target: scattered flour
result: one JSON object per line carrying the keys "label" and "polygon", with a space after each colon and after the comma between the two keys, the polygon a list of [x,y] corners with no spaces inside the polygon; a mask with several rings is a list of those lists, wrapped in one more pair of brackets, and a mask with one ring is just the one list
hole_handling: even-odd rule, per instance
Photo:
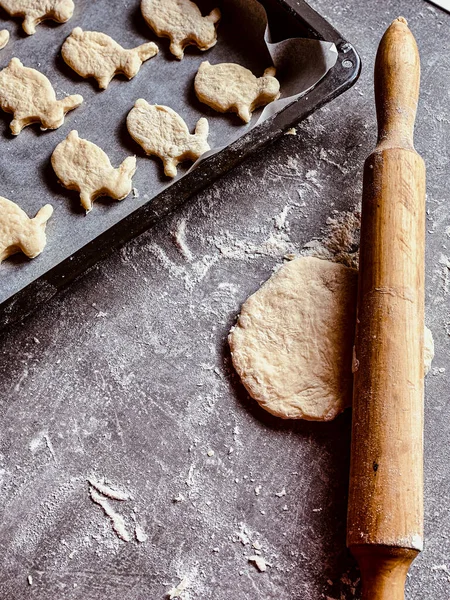
{"label": "scattered flour", "polygon": [[290,210],[293,208],[287,204],[279,214],[275,216],[274,221],[275,228],[278,230],[281,230],[286,228],[286,219]]}
{"label": "scattered flour", "polygon": [[176,224],[176,229],[172,233],[175,244],[187,261],[192,261],[193,257],[192,253],[187,244],[186,237],[186,219],[182,217]]}
{"label": "scattered flour", "polygon": [[56,457],[52,443],[48,434],[49,433],[45,433],[43,437],[45,441],[47,447],[49,451],[55,462],[57,462],[56,459]]}
{"label": "scattered flour", "polygon": [[45,444],[51,456],[56,463],[57,461],[53,446],[47,431],[41,431],[34,437],[32,439],[29,445],[29,448],[33,455],[41,445]]}
{"label": "scattered flour", "polygon": [[436,266],[433,271],[432,282],[435,289],[432,298],[433,305],[445,303],[447,297],[450,292],[450,259],[447,255],[440,253],[437,265]]}
{"label": "scattered flour", "polygon": [[333,160],[330,157],[331,152],[326,150],[324,149],[326,148],[321,148],[320,153],[320,159],[326,163],[338,169],[343,175],[347,175],[349,172],[347,168],[346,167],[346,161],[342,166],[340,163]]}
{"label": "scattered flour", "polygon": [[358,268],[359,262],[359,243],[361,220],[361,214],[356,208],[354,211],[334,212],[333,216],[328,218],[325,226],[322,231],[322,238],[313,240],[304,245],[301,255],[306,256],[315,256],[342,263],[349,267]]}
{"label": "scattered flour", "polygon": [[[203,280],[213,265],[218,262],[220,256],[211,256],[205,255],[202,259],[189,261],[188,266],[181,265],[172,260],[160,245],[150,242],[145,245],[144,249],[158,260],[162,267],[166,269],[170,276],[182,282],[186,291],[192,292],[197,285]],[[125,252],[124,250],[121,255],[124,256]]]}
{"label": "scattered flour", "polygon": [[449,569],[448,568],[445,564],[441,565],[435,565],[431,567],[431,570],[434,571],[442,571],[446,573],[450,573]]}
{"label": "scattered flour", "polygon": [[176,598],[180,598],[183,596],[182,595],[189,586],[189,581],[187,577],[183,577],[179,584],[175,587],[168,591],[167,595],[169,599],[170,600],[172,600]]}
{"label": "scattered flour", "polygon": [[192,487],[194,484],[194,474],[195,466],[196,465],[192,464],[189,469],[187,477],[185,481],[185,482],[188,487]]}
{"label": "scattered flour", "polygon": [[274,257],[280,257],[289,252],[294,252],[296,248],[295,244],[291,241],[290,236],[284,231],[280,231],[276,230],[268,235],[262,242],[251,242],[246,239],[236,237],[229,232],[224,231],[209,240],[219,251],[222,256],[229,259],[238,260],[250,260],[261,256]]}
{"label": "scattered flour", "polygon": [[244,524],[241,523],[239,532],[236,533],[237,537],[238,540],[245,546],[251,543],[250,536],[249,538],[249,533],[246,528]]}

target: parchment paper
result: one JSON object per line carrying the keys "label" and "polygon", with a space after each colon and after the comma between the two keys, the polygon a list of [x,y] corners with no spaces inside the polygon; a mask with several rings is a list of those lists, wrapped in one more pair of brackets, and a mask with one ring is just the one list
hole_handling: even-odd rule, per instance
{"label": "parchment paper", "polygon": [[[229,144],[303,94],[326,74],[336,61],[337,54],[333,44],[305,39],[294,39],[272,44],[265,11],[257,0],[226,0],[223,6],[223,18],[219,26],[217,46],[204,53],[189,47],[182,62],[175,61],[168,50],[168,40],[156,37],[142,19],[138,1],[128,2],[121,0],[77,0],[73,18],[65,24],[44,23],[39,25],[35,36],[24,36],[18,19],[0,18],[0,27],[10,29],[11,41],[0,54],[0,67],[4,68],[15,55],[27,66],[38,69],[50,79],[59,98],[80,92],[84,98],[83,105],[67,115],[64,125],[56,131],[41,132],[37,125],[26,128],[16,139],[9,134],[11,115],[1,114],[3,123],[0,129],[0,194],[19,204],[32,217],[41,206],[50,201],[56,210],[47,227],[48,243],[43,255],[30,261],[19,254],[0,265],[0,302],[4,301],[68,257],[151,199],[172,183],[163,175],[161,161],[147,157],[126,131],[125,118],[137,98],[141,97],[152,103],[169,105],[183,117],[192,131],[199,117],[206,116],[210,124],[209,142],[214,152]],[[77,129],[80,136],[97,144],[107,152],[113,165],[118,166],[128,155],[137,154],[138,160],[137,171],[133,181],[136,192],[121,202],[99,199],[87,217],[80,207],[77,193],[67,191],[59,185],[50,163],[51,152],[72,129]],[[282,97],[264,110],[257,112],[249,125],[243,124],[236,115],[217,113],[196,99],[192,82],[203,59],[213,63],[236,62],[250,69],[259,77],[273,60],[281,83]],[[115,78],[106,91],[99,91],[96,82],[80,78],[64,63],[60,55],[61,45],[75,26],[105,32],[126,48],[133,47],[149,40],[155,41],[161,49],[159,55],[145,63],[136,77],[128,82],[122,77]],[[191,165],[180,166],[178,178],[187,173]]]}

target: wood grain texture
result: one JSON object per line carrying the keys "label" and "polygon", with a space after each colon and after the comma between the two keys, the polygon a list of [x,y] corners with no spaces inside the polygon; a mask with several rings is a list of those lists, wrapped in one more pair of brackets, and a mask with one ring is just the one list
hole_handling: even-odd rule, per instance
{"label": "wood grain texture", "polygon": [[423,546],[423,375],[425,176],[424,162],[413,148],[413,131],[419,91],[420,67],[417,45],[404,19],[400,18],[391,23],[380,44],[375,67],[375,89],[379,135],[377,147],[366,161],[364,175],[357,324],[354,365],[355,373],[347,543],[358,561],[362,572],[364,600],[400,600],[404,598],[404,583],[409,566]]}

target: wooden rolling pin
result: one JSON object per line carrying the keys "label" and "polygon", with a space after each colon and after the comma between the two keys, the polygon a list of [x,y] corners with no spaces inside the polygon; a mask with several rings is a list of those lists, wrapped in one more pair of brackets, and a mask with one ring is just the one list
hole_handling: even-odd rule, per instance
{"label": "wooden rolling pin", "polygon": [[358,308],[354,360],[354,392],[347,544],[360,565],[364,600],[403,600],[405,580],[410,565],[423,546],[423,390],[425,171],[424,162],[413,148],[413,131],[419,92],[420,66],[417,46],[404,18],[398,18],[388,28],[379,46],[375,67],[375,93],[378,123],[378,145],[365,164],[363,193]]}

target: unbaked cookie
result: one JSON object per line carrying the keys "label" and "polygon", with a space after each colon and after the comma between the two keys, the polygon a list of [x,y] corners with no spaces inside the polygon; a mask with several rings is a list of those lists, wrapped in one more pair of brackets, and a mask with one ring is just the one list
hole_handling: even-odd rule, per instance
{"label": "unbaked cookie", "polygon": [[155,155],[163,160],[165,176],[175,177],[177,173],[177,165],[186,160],[196,160],[211,148],[207,142],[209,127],[206,118],[200,118],[196,126],[194,134],[190,134],[187,126],[183,119],[173,110],[167,106],[151,105],[143,99],[138,99],[127,117],[127,128],[134,140],[139,143],[148,155]]}
{"label": "unbaked cookie", "polygon": [[138,72],[143,62],[158,54],[158,46],[152,42],[143,44],[133,49],[126,49],[104,33],[92,31],[84,31],[78,26],[66,40],[62,47],[62,54],[64,61],[77,73],[84,78],[95,77],[101,89],[106,89],[116,73],[123,73],[128,79],[132,79]]}
{"label": "unbaked cookie", "polygon": [[247,123],[251,120],[252,113],[258,106],[264,106],[277,99],[280,94],[280,85],[275,76],[275,68],[271,67],[265,70],[264,75],[259,78],[255,77],[251,71],[235,63],[225,63],[212,65],[207,60],[200,65],[195,80],[195,89],[198,99],[219,112],[236,112],[241,119]]}
{"label": "unbaked cookie", "polygon": [[67,189],[79,191],[82,206],[87,212],[91,210],[95,199],[100,196],[108,196],[117,200],[122,200],[130,193],[132,186],[132,178],[136,169],[136,157],[127,157],[117,169],[113,168],[107,154],[99,147],[90,141],[79,138],[77,131],[73,130],[68,134],[67,138],[57,145],[51,157],[52,166],[59,180]]}
{"label": "unbaked cookie", "polygon": [[42,130],[59,128],[63,124],[65,115],[69,111],[79,106],[83,101],[82,95],[74,95],[68,96],[61,100],[57,100],[53,87],[47,77],[35,69],[24,67],[18,58],[13,58],[7,67],[0,71],[0,106],[5,112],[13,113],[13,120],[9,126],[13,135],[18,135],[25,126],[40,121]]}
{"label": "unbaked cookie", "polygon": [[72,17],[74,9],[74,4],[72,0],[0,0],[0,7],[13,17],[24,17],[23,28],[28,35],[34,34],[39,23],[45,20],[50,19],[60,23],[64,23]]}
{"label": "unbaked cookie", "polygon": [[183,59],[185,46],[194,45],[203,51],[208,50],[217,43],[216,25],[221,17],[220,9],[216,8],[207,16],[203,17],[197,5],[190,0],[141,0],[141,10],[145,20],[158,36],[170,38],[170,52],[178,59]]}
{"label": "unbaked cookie", "polygon": [[0,30],[0,50],[4,48],[5,48],[9,41],[10,37],[9,31],[5,29],[4,30]]}
{"label": "unbaked cookie", "polygon": [[30,219],[24,211],[15,203],[5,198],[0,197],[0,263],[13,254],[19,252],[23,252],[28,258],[34,258],[42,252],[46,244],[46,224],[53,212],[53,207],[48,204],[41,208],[35,217]]}

